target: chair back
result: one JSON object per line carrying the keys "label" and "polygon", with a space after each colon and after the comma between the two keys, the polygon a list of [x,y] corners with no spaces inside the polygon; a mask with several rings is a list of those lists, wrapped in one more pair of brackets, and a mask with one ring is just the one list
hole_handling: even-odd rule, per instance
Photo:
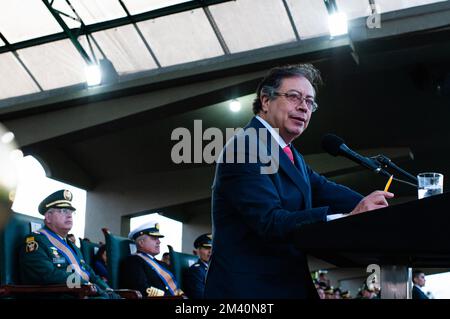
{"label": "chair back", "polygon": [[107,228],[102,229],[105,237],[106,250],[107,254],[107,265],[109,276],[108,284],[114,289],[118,289],[120,282],[120,271],[121,265],[124,259],[129,255],[136,251],[136,247],[134,241],[127,238],[118,236],[111,234]]}
{"label": "chair back", "polygon": [[170,267],[172,272],[176,279],[179,286],[182,290],[184,289],[183,282],[183,278],[186,272],[189,268],[191,266],[199,260],[197,256],[174,251],[172,246],[168,245],[169,250],[170,262]]}
{"label": "chair back", "polygon": [[80,238],[80,251],[81,251],[85,261],[92,268],[94,268],[94,262],[95,258],[94,258],[100,246],[98,243],[93,243],[87,240],[83,239]]}
{"label": "chair back", "polygon": [[25,237],[31,232],[40,229],[45,225],[42,219],[18,213],[13,213],[2,231],[0,230],[0,285],[14,284],[18,284],[20,280],[19,275],[19,251],[24,242]]}

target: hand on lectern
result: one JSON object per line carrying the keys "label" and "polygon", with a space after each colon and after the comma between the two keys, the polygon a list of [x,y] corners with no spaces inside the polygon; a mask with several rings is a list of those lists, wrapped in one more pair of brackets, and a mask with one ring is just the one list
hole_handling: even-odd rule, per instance
{"label": "hand on lectern", "polygon": [[394,194],[390,192],[380,191],[375,191],[370,194],[362,199],[355,208],[351,211],[349,215],[354,215],[359,214],[364,212],[381,208],[387,207],[388,205],[387,199],[393,198]]}

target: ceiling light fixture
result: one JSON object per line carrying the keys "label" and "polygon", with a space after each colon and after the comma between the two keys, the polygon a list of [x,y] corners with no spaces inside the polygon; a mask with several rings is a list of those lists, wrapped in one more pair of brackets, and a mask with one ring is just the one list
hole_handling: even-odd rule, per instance
{"label": "ceiling light fixture", "polygon": [[328,22],[330,34],[331,37],[342,35],[348,33],[348,24],[347,15],[343,12],[338,10],[335,0],[324,0],[325,5],[328,13]]}
{"label": "ceiling light fixture", "polygon": [[85,71],[87,85],[90,87],[95,86],[101,84],[102,79],[102,75],[100,66],[96,64],[91,64],[86,66]]}
{"label": "ceiling light fixture", "polygon": [[241,108],[241,103],[236,99],[234,99],[229,103],[229,107],[232,112],[239,112]]}

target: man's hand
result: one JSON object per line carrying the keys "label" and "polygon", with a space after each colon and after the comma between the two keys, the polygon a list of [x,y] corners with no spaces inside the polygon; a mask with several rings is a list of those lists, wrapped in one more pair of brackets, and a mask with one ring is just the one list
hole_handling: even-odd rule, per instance
{"label": "man's hand", "polygon": [[381,208],[387,207],[388,203],[386,199],[393,198],[394,194],[389,192],[379,191],[375,191],[363,198],[348,216],[353,215],[359,214],[364,212]]}

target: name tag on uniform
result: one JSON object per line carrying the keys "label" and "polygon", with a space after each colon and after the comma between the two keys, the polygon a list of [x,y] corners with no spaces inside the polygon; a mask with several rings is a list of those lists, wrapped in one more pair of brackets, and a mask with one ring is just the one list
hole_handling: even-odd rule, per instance
{"label": "name tag on uniform", "polygon": [[54,264],[62,264],[66,263],[66,262],[65,258],[61,257],[55,257],[52,259]]}

